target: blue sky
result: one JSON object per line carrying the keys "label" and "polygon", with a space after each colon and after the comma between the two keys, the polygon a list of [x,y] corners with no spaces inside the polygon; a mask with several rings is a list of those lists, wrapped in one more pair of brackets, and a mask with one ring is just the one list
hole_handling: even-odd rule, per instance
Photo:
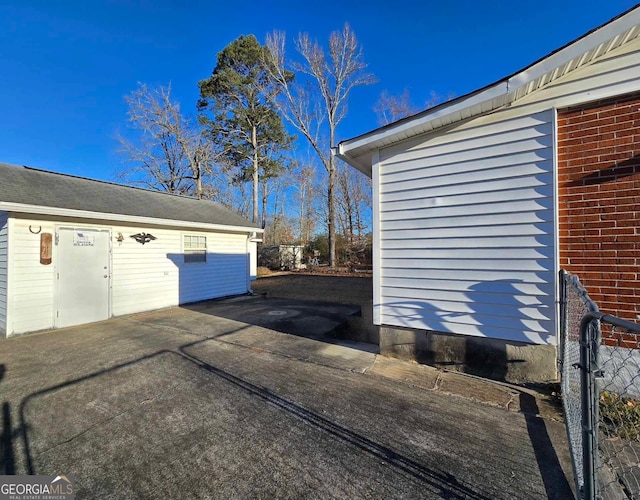
{"label": "blue sky", "polygon": [[126,129],[126,107],[122,99],[141,82],[154,86],[172,83],[173,95],[188,113],[194,112],[198,94],[197,81],[210,75],[218,52],[241,34],[255,34],[261,42],[272,29],[285,30],[290,41],[301,30],[322,41],[348,21],[362,44],[369,69],[380,80],[377,84],[353,91],[349,114],[339,130],[339,139],[346,139],[377,127],[373,106],[383,89],[397,95],[408,89],[416,106],[428,101],[431,92],[459,96],[506,76],[632,7],[635,1],[541,0],[536,2],[476,1],[316,1],[175,1],[163,0],[121,1],[65,0],[0,2],[0,161],[109,180],[122,165],[115,136]]}

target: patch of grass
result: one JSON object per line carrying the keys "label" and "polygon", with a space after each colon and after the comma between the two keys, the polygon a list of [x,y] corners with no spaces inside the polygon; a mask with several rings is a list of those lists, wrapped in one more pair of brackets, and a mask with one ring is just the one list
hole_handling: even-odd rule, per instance
{"label": "patch of grass", "polygon": [[609,437],[619,437],[628,440],[640,440],[640,400],[629,398],[623,398],[618,394],[607,391],[603,391],[600,396],[599,407],[601,424],[600,429]]}
{"label": "patch of grass", "polygon": [[261,277],[268,276],[274,273],[267,267],[258,267],[257,270],[257,277]]}

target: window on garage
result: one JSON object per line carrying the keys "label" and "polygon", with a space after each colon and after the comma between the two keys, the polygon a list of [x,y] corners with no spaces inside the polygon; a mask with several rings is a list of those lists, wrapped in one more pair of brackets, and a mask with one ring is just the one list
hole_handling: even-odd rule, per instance
{"label": "window on garage", "polygon": [[206,236],[184,235],[183,238],[183,243],[184,263],[205,263],[207,253]]}

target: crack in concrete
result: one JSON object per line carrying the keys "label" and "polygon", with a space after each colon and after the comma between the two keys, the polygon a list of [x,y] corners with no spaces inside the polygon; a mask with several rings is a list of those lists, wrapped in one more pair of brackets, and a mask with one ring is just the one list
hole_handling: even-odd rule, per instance
{"label": "crack in concrete", "polygon": [[440,390],[440,386],[442,381],[442,377],[443,373],[441,372],[439,372],[434,383],[434,385],[432,389],[430,389],[431,391],[436,392],[441,392]]}

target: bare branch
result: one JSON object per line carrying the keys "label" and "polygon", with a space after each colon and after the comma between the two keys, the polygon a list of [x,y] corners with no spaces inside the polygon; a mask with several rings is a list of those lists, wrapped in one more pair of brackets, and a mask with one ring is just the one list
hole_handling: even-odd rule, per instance
{"label": "bare branch", "polygon": [[420,110],[412,104],[408,88],[402,94],[395,96],[389,94],[386,90],[382,92],[373,109],[377,116],[379,125],[385,125],[416,113]]}
{"label": "bare branch", "polygon": [[[356,86],[369,84],[375,81],[373,75],[367,72],[361,49],[354,34],[349,25],[346,23],[342,31],[332,33],[329,38],[328,56],[318,42],[312,39],[305,33],[299,35],[295,43],[295,47],[301,59],[293,63],[288,61],[285,54],[285,36],[283,32],[274,32],[267,36],[266,66],[280,88],[279,97],[276,101],[278,108],[287,121],[305,137],[317,155],[329,176],[327,187],[327,214],[331,267],[335,266],[335,159],[333,154],[336,138],[336,129],[346,115],[348,97]],[[292,77],[295,70],[297,78]]]}
{"label": "bare branch", "polygon": [[160,190],[175,194],[194,195],[199,198],[204,197],[203,178],[211,172],[214,164],[218,162],[222,153],[215,150],[212,143],[205,138],[199,125],[181,114],[179,104],[171,101],[170,86],[150,90],[145,84],[139,84],[139,88],[124,98],[128,108],[128,125],[138,133],[135,140],[119,137],[120,151],[128,165],[118,176],[123,180],[149,188]]}

